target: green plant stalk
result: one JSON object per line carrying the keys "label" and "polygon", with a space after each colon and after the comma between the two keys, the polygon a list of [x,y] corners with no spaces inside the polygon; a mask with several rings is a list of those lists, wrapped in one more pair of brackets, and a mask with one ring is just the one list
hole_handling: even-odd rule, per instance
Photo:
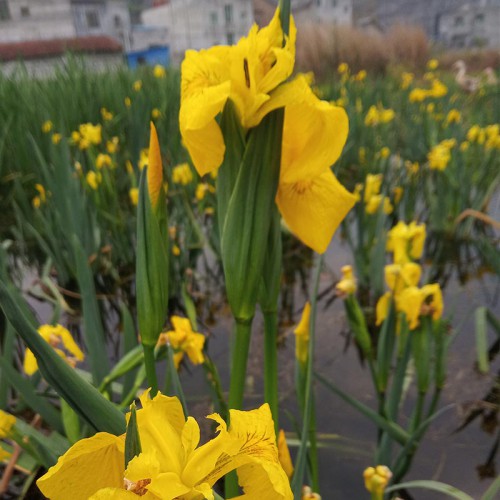
{"label": "green plant stalk", "polygon": [[242,406],[245,386],[245,381],[250,341],[253,318],[249,320],[240,320],[235,318],[235,333],[234,342],[232,348],[231,371],[231,376],[228,405],[230,409],[242,410]]}
{"label": "green plant stalk", "polygon": [[[303,423],[301,435],[302,437],[295,465],[295,471],[292,482],[292,489],[295,498],[300,498],[300,492],[302,487],[306,464],[306,460],[308,455],[311,467],[317,466],[317,457],[312,457],[312,451],[308,454],[308,444],[310,440],[310,434],[311,426],[316,427],[312,423],[314,415],[313,406],[314,406],[313,383],[313,363],[315,343],[315,334],[317,299],[322,266],[323,266],[324,257],[322,254],[318,260],[313,281],[313,290],[311,296],[311,314],[310,318],[308,356],[305,378],[305,391],[303,419]],[[317,477],[317,472],[312,471],[311,477]]]}
{"label": "green plant stalk", "polygon": [[277,312],[264,312],[264,385],[265,401],[269,404],[274,423],[275,430],[277,436],[279,431],[278,388],[277,344],[278,326],[278,319]]}
{"label": "green plant stalk", "polygon": [[155,352],[155,346],[143,344],[144,358],[144,364],[146,372],[146,377],[148,385],[151,389],[151,396],[152,398],[156,396],[158,392],[158,383],[156,371]]}
{"label": "green plant stalk", "polygon": [[[234,409],[241,410],[242,406],[246,379],[246,372],[253,318],[247,321],[235,319],[235,333],[231,356],[231,367],[230,371],[231,375],[228,405],[229,409]],[[239,495],[239,487],[236,472],[233,471],[225,476],[225,494],[226,498],[232,498]],[[230,415],[228,410],[228,423],[230,426]]]}
{"label": "green plant stalk", "polygon": [[212,390],[217,410],[217,411],[226,422],[228,418],[228,408],[227,403],[224,396],[220,379],[217,368],[209,356],[205,353],[205,360],[203,364],[204,369],[207,377],[207,381],[210,386]]}

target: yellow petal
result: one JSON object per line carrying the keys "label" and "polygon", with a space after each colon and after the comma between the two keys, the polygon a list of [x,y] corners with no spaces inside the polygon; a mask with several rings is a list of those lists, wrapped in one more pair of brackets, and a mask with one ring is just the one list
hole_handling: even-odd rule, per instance
{"label": "yellow petal", "polygon": [[12,427],[16,424],[16,418],[12,415],[0,409],[0,439],[7,437],[11,434]]}
{"label": "yellow petal", "polygon": [[[134,492],[125,490],[122,486],[122,488],[105,488],[101,489],[88,498],[91,500],[137,500],[138,496]],[[151,499],[151,496],[147,495],[142,496],[141,499],[146,500]]]}
{"label": "yellow petal", "polygon": [[184,459],[187,463],[188,458],[196,448],[198,446],[200,439],[200,429],[198,424],[194,418],[188,417],[182,432],[181,439],[184,452]]}
{"label": "yellow petal", "polygon": [[278,454],[280,463],[284,470],[288,478],[291,479],[293,475],[294,469],[289,450],[286,440],[285,434],[283,429],[280,429],[278,439]]}
{"label": "yellow petal", "polygon": [[318,99],[307,84],[304,78],[295,80],[306,86],[302,91],[302,99],[297,102],[293,102],[286,106],[285,111],[280,182],[289,183],[312,179],[329,169],[339,158],[346,141],[348,132],[348,119],[345,110]]}
{"label": "yellow petal", "polygon": [[141,444],[144,450],[157,449],[157,458],[160,464],[160,470],[165,471],[171,471],[180,475],[182,468],[182,449],[181,436],[185,421],[181,404],[177,398],[164,396],[160,392],[152,401],[149,397],[149,391],[148,391],[140,397],[142,408],[137,411],[137,424],[140,431]]}
{"label": "yellow petal", "polygon": [[154,123],[150,121],[150,133],[149,156],[148,168],[147,175],[148,191],[151,203],[153,207],[156,207],[159,199],[160,193],[163,183],[163,173],[161,155],[157,132]]}
{"label": "yellow petal", "polygon": [[106,487],[117,488],[123,488],[124,464],[124,438],[105,433],[99,433],[90,438],[79,441],[68,450],[48,472],[37,481],[37,485],[44,495],[52,500],[88,500],[93,494]]}
{"label": "yellow petal", "polygon": [[25,354],[24,360],[23,367],[24,370],[27,375],[31,375],[35,373],[38,369],[38,367],[36,359],[33,353],[28,349],[26,349]]}
{"label": "yellow petal", "polygon": [[396,298],[396,303],[398,311],[405,313],[409,328],[412,330],[418,327],[419,323],[419,318],[423,301],[423,296],[420,290],[416,287],[407,287]]}
{"label": "yellow petal", "polygon": [[430,284],[422,287],[421,291],[424,301],[429,304],[432,315],[432,318],[435,320],[439,319],[442,315],[444,306],[443,301],[442,292],[439,284]]}
{"label": "yellow petal", "polygon": [[143,452],[136,456],[129,462],[124,475],[127,480],[137,483],[139,481],[147,479],[151,480],[151,479],[159,474],[160,470],[160,465],[154,449],[148,449],[147,451]]}
{"label": "yellow petal", "polygon": [[56,335],[60,337],[64,346],[77,360],[82,361],[84,360],[84,354],[76,343],[68,330],[61,325],[57,325],[55,329]]}
{"label": "yellow petal", "polygon": [[390,292],[386,292],[385,294],[380,297],[377,303],[376,308],[376,326],[380,326],[387,316],[389,310],[390,302],[392,299],[392,295]]}
{"label": "yellow petal", "polygon": [[308,246],[319,253],[325,252],[335,231],[355,203],[355,197],[343,187],[330,170],[310,181],[304,181],[290,184],[280,183],[276,199],[280,211],[286,223],[292,232]]}
{"label": "yellow petal", "polygon": [[177,474],[173,472],[165,472],[167,473],[162,473],[153,478],[151,482],[148,486],[148,491],[155,495],[155,498],[162,499],[177,499],[192,498],[191,495],[183,497],[192,491],[193,488],[183,483]]}

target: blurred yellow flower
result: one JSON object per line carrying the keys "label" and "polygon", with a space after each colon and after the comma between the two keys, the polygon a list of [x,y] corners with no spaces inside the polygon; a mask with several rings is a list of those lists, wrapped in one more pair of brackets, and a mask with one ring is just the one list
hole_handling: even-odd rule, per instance
{"label": "blurred yellow flower", "polygon": [[134,187],[129,189],[129,197],[130,201],[133,206],[137,206],[138,205],[139,191],[137,187]]}
{"label": "blurred yellow flower", "polygon": [[412,259],[418,259],[422,256],[426,234],[426,228],[425,224],[419,224],[413,221],[407,226],[403,221],[399,221],[397,225],[392,228],[388,233],[386,250],[394,253],[394,262],[397,264],[404,264]]}
{"label": "blurred yellow flower", "polygon": [[302,314],[300,322],[294,330],[295,338],[295,355],[297,360],[301,365],[305,365],[308,359],[308,350],[310,334],[310,321],[311,307],[309,302],[306,302]]}
{"label": "blurred yellow flower", "polygon": [[199,201],[203,200],[206,194],[206,193],[210,192],[211,193],[215,193],[215,188],[211,185],[207,183],[199,183],[196,188],[195,195],[196,199]]}
{"label": "blurred yellow flower", "polygon": [[102,181],[102,175],[93,171],[89,171],[86,175],[86,181],[89,186],[90,187],[94,190],[98,190],[97,189],[99,185]]}
{"label": "blurred yellow flower", "polygon": [[153,108],[151,114],[152,119],[156,119],[160,118],[161,114],[160,110],[157,108]]}
{"label": "blurred yellow flower", "polygon": [[369,201],[372,196],[380,194],[380,191],[383,179],[383,174],[368,174],[365,179],[364,198],[365,204]]}
{"label": "blurred yellow flower", "polygon": [[140,170],[143,170],[149,163],[149,153],[147,148],[145,148],[141,150],[140,155],[138,166]]}
{"label": "blurred yellow flower", "polygon": [[179,246],[175,244],[172,247],[172,254],[175,256],[179,256],[181,254],[181,250]]}
{"label": "blurred yellow flower", "polygon": [[389,157],[391,152],[389,148],[388,147],[384,147],[379,151],[380,158],[385,159]]}
{"label": "blurred yellow flower", "polygon": [[49,133],[53,128],[53,122],[49,120],[47,120],[42,124],[41,129],[43,133]]}
{"label": "blurred yellow flower", "polygon": [[372,105],[365,116],[364,122],[366,126],[375,126],[379,124],[384,124],[389,122],[393,120],[395,116],[394,110],[390,109],[385,109],[380,105],[376,106]]}
{"label": "blurred yellow flower", "polygon": [[177,353],[182,355],[175,359],[177,370],[183,358],[184,354],[188,356],[191,362],[195,365],[203,364],[205,359],[203,351],[205,340],[205,335],[193,331],[189,319],[176,316],[172,316],[170,321],[174,329],[162,334],[160,344],[164,343],[168,341],[172,347]]}
{"label": "blurred yellow flower", "polygon": [[429,168],[442,171],[446,168],[451,160],[451,149],[454,145],[453,142],[442,141],[442,142],[433,147],[427,156],[429,163]]}
{"label": "blurred yellow flower", "polygon": [[51,138],[53,144],[55,145],[59,144],[62,138],[62,135],[59,133],[54,133]]}
{"label": "blurred yellow flower", "polygon": [[357,288],[355,275],[354,277],[352,266],[346,265],[341,268],[342,275],[342,279],[336,284],[336,290],[338,295],[343,296],[351,295],[355,293]]}
{"label": "blurred yellow flower", "polygon": [[419,88],[415,88],[413,89],[412,89],[409,95],[409,101],[413,103],[423,102],[428,96],[429,95],[427,90],[425,89]]}
{"label": "blurred yellow flower", "polygon": [[200,430],[196,421],[191,417],[185,418],[178,398],[164,396],[160,393],[151,400],[147,391],[140,398],[142,406],[137,412],[137,427],[141,442],[142,452],[131,460],[125,469],[125,435],[117,436],[102,432],[74,444],[45,475],[37,481],[37,485],[45,496],[54,500],[92,500],[143,496],[148,499],[165,499],[192,500],[202,498],[214,500],[212,488],[217,480],[236,468],[239,482],[247,498],[262,498],[262,490],[273,500],[289,500],[293,498],[288,479],[279,462],[274,425],[269,407],[266,403],[258,409],[249,411],[230,410],[230,423],[229,428],[219,414],[212,414],[208,418],[216,422],[218,435],[199,447]]}
{"label": "blurred yellow flower", "polygon": [[46,202],[46,192],[44,186],[38,183],[36,185],[35,183],[35,188],[38,192],[39,194],[33,198],[32,203],[33,207],[37,209],[44,203]]}
{"label": "blurred yellow flower", "polygon": [[448,113],[446,117],[446,123],[448,124],[455,123],[459,123],[461,120],[461,113],[457,109],[453,109],[448,112]]}
{"label": "blurred yellow flower", "polygon": [[408,88],[414,79],[414,74],[412,73],[407,72],[403,72],[401,76],[401,87],[403,90]]}
{"label": "blurred yellow flower", "polygon": [[433,79],[431,88],[428,92],[428,96],[436,98],[440,98],[444,96],[448,93],[448,89],[446,85],[439,80],[437,79]]}
{"label": "blurred yellow flower", "polygon": [[176,184],[186,185],[190,184],[193,179],[193,174],[191,169],[188,163],[184,163],[174,167],[172,173],[172,182]]}
{"label": "blurred yellow flower", "polygon": [[438,60],[434,58],[427,62],[427,68],[432,71],[436,70],[438,68],[439,64]]}
{"label": "blurred yellow flower", "polygon": [[[84,361],[84,355],[72,337],[69,331],[60,324],[54,325],[45,324],[40,326],[37,331],[46,342],[50,344],[59,355],[68,362],[71,366],[75,366],[77,361]],[[28,349],[26,349],[23,367],[26,374],[31,375],[37,371],[38,367],[36,359],[32,352]],[[67,355],[66,352],[59,348],[59,346],[63,347],[71,355]]]}
{"label": "blurred yellow flower", "polygon": [[357,81],[361,82],[365,80],[367,75],[367,74],[366,70],[361,70],[356,74],[353,76],[354,80]]}
{"label": "blurred yellow flower", "polygon": [[155,78],[164,78],[166,75],[166,71],[165,67],[159,64],[156,64],[153,69],[153,74]]}
{"label": "blurred yellow flower", "polygon": [[99,153],[96,159],[96,160],[95,164],[98,169],[102,169],[104,167],[108,167],[112,166],[112,158],[107,154]]}
{"label": "blurred yellow flower", "polygon": [[109,121],[113,119],[113,113],[108,110],[104,107],[103,106],[100,110],[101,115],[103,120],[105,121]]}
{"label": "blurred yellow flower", "polygon": [[403,187],[399,186],[397,186],[393,188],[394,199],[394,203],[397,205],[400,201],[403,195],[404,191]]}
{"label": "blurred yellow flower", "polygon": [[128,97],[125,97],[124,102],[125,106],[128,108],[130,108],[132,102],[130,98],[130,97],[126,96]]}
{"label": "blurred yellow flower", "polygon": [[420,166],[418,162],[412,162],[408,160],[405,163],[405,165],[408,171],[411,175],[415,175],[419,172]]}
{"label": "blurred yellow flower", "polygon": [[16,422],[16,418],[12,415],[0,409],[0,439],[8,438],[11,434],[12,429]]}
{"label": "blurred yellow flower", "polygon": [[79,143],[81,139],[81,136],[79,132],[77,131],[72,131],[70,140],[72,144],[76,144],[75,145]]}
{"label": "blurred yellow flower", "polygon": [[341,74],[341,75],[349,72],[349,65],[345,62],[341,62],[343,63],[340,63],[337,69],[338,73]]}
{"label": "blurred yellow flower", "polygon": [[139,92],[142,88],[142,81],[140,80],[136,80],[133,84],[133,89],[135,92]]}
{"label": "blurred yellow flower", "polygon": [[86,123],[79,126],[80,141],[79,145],[81,149],[85,149],[91,145],[97,145],[101,143],[102,139],[102,128],[100,124],[94,125],[91,123]]}
{"label": "blurred yellow flower", "polygon": [[119,138],[115,136],[111,138],[113,139],[107,141],[106,144],[106,149],[109,154],[114,154],[118,149],[119,142]]}

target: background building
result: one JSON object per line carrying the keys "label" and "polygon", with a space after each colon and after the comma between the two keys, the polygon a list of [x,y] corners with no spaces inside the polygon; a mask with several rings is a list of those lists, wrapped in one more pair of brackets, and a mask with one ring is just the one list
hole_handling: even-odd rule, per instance
{"label": "background building", "polygon": [[[172,61],[178,64],[183,57],[185,50],[206,48],[218,44],[232,44],[246,34],[254,21],[252,0],[171,0],[163,4],[147,9],[142,12],[143,29],[150,29],[163,30],[162,39],[155,43],[165,43],[169,44]],[[134,46],[139,45],[139,41],[136,37],[134,31]],[[154,44],[154,40],[150,40],[149,45]],[[148,42],[145,38],[143,43]]]}

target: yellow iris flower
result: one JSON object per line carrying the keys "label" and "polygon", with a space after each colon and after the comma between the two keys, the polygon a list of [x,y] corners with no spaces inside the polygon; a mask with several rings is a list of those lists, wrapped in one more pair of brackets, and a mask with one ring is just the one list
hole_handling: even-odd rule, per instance
{"label": "yellow iris flower", "polygon": [[392,476],[392,474],[389,468],[385,466],[380,465],[376,467],[370,467],[366,469],[363,474],[366,489],[372,494],[372,498],[382,499],[385,490]]}
{"label": "yellow iris flower", "polygon": [[271,498],[278,500],[293,499],[288,479],[279,461],[273,421],[267,403],[256,410],[248,411],[230,410],[230,424],[229,429],[219,415],[213,414],[208,417],[218,424],[218,436],[199,447],[200,429],[196,421],[190,416],[186,421],[178,398],[158,395],[151,401],[148,391],[141,396],[142,409],[137,411],[137,426],[143,451],[124,467],[125,436],[116,436],[106,433],[99,433],[90,438],[77,442],[37,483],[43,494],[53,500],[133,499],[142,496],[144,500],[167,499],[189,500],[214,499],[212,488],[216,481],[232,470],[237,469],[239,482],[245,493],[242,498],[254,499]]}
{"label": "yellow iris flower", "polygon": [[341,268],[342,275],[342,279],[337,283],[336,288],[337,292],[340,296],[344,296],[351,295],[355,293],[357,288],[355,275],[354,277],[352,266],[346,265]]}
{"label": "yellow iris flower", "polygon": [[[203,352],[205,337],[204,335],[193,331],[189,319],[176,316],[172,316],[171,322],[174,329],[167,332],[161,335],[159,340],[160,344],[164,343],[168,341],[177,352],[173,355],[176,367],[178,369],[185,352],[193,364],[197,365],[203,363],[205,358]],[[180,255],[180,250],[177,246],[178,253],[175,252],[175,245],[173,249],[175,255]]]}
{"label": "yellow iris flower", "polygon": [[181,67],[182,75],[181,88],[180,129],[184,142],[199,173],[203,175],[219,167],[222,162],[225,150],[224,140],[219,126],[215,119],[222,111],[228,99],[234,103],[242,125],[244,128],[256,127],[267,113],[276,107],[262,111],[262,105],[271,100],[270,92],[292,74],[295,56],[295,42],[296,30],[293,22],[284,46],[278,9],[269,25],[260,29],[254,24],[247,37],[242,38],[235,46],[217,46],[201,51],[187,50]]}
{"label": "yellow iris flower", "polygon": [[311,306],[309,302],[306,302],[303,311],[300,322],[297,326],[294,331],[295,335],[295,345],[296,347],[295,351],[296,359],[303,365],[307,362],[308,356],[309,343],[310,333],[310,322]]}
{"label": "yellow iris flower", "polygon": [[426,233],[426,228],[425,224],[418,224],[413,221],[408,225],[401,221],[389,231],[387,241],[387,250],[394,252],[394,262],[397,264],[404,264],[408,262],[412,259],[419,259],[422,255],[424,248]]}
{"label": "yellow iris flower", "polygon": [[[83,361],[85,356],[72,337],[69,331],[60,324],[54,326],[54,325],[45,324],[40,326],[37,330],[44,340],[52,346],[56,352],[70,364],[73,365],[78,361]],[[37,371],[38,367],[36,359],[32,352],[28,349],[26,349],[23,368],[26,374],[31,375]],[[57,347],[61,345],[72,355],[69,356],[62,350]]]}

